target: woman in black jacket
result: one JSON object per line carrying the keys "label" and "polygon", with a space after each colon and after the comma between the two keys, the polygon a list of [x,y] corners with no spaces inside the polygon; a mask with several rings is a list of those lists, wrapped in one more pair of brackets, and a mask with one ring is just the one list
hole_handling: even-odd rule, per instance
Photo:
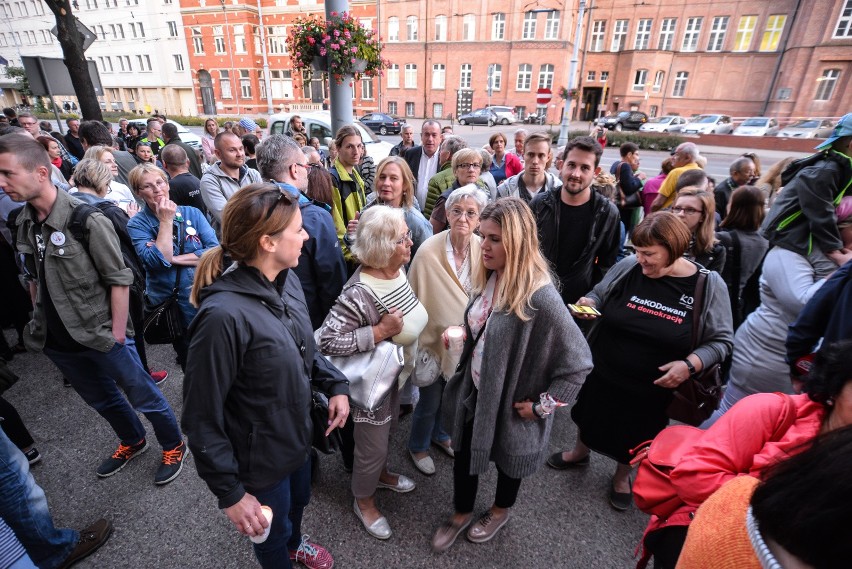
{"label": "woman in black jacket", "polygon": [[691,239],[684,256],[709,270],[722,273],[726,260],[726,249],[718,240],[715,235],[715,200],[713,194],[693,187],[687,187],[680,190],[671,211],[685,223],[691,234]]}
{"label": "woman in black jacket", "polygon": [[[230,200],[223,213],[221,246],[205,252],[197,267],[191,300],[200,310],[193,321],[184,387],[183,426],[196,457],[197,471],[217,497],[220,506],[239,532],[250,537],[263,536],[269,524],[261,506],[270,507],[273,514],[268,539],[253,546],[262,568],[291,567],[291,559],[319,567],[331,567],[334,561],[324,548],[301,539],[301,517],[310,497],[311,383],[329,396],[329,432],[343,425],[348,415],[348,380],[316,350],[308,312],[299,280],[290,269],[296,265],[306,236],[297,202],[270,182],[247,185]],[[223,274],[225,253],[238,265]]]}

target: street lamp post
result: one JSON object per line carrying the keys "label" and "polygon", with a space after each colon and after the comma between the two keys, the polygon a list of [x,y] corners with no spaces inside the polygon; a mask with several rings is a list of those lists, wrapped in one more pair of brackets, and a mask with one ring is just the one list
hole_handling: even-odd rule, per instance
{"label": "street lamp post", "polygon": [[[579,10],[574,37],[574,44],[572,58],[570,62],[567,85],[569,93],[575,88],[576,78],[582,23],[585,11],[586,4],[586,0],[579,0]],[[571,109],[573,98],[569,97],[566,101],[558,142],[560,146],[567,144]]]}
{"label": "street lamp post", "polygon": [[[344,76],[339,84],[329,73],[329,90],[331,121],[331,127],[334,134],[343,126],[353,122],[353,107],[352,103],[353,91],[353,78],[352,74]],[[348,0],[326,0],[325,5],[326,19],[330,21],[332,13],[342,14],[348,10]]]}

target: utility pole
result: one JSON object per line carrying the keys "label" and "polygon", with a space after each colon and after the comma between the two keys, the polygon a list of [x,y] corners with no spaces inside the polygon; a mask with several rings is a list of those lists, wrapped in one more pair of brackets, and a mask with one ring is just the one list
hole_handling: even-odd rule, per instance
{"label": "utility pole", "polygon": [[[574,37],[574,46],[572,56],[570,63],[567,84],[567,88],[570,94],[576,85],[576,75],[580,42],[583,17],[585,12],[586,0],[579,0],[579,12]],[[558,142],[560,146],[567,144],[573,97],[569,97],[566,101]]]}
{"label": "utility pole", "polygon": [[[328,78],[331,121],[331,127],[334,135],[342,126],[353,123],[353,110],[352,101],[353,89],[350,85],[354,80],[352,74],[343,76],[339,85],[330,74]],[[333,12],[339,14],[349,11],[348,0],[326,0],[325,5],[326,21],[330,20]]]}
{"label": "utility pole", "polygon": [[263,78],[266,88],[265,88],[267,103],[267,112],[270,116],[274,113],[272,99],[270,73],[268,59],[265,29],[262,11],[261,0],[257,0],[258,17],[259,21],[260,31],[261,49],[263,61]]}

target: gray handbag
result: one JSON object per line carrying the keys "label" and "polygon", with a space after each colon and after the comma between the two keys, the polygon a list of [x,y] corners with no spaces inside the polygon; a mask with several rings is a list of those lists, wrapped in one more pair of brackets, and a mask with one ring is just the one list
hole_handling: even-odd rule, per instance
{"label": "gray handbag", "polygon": [[[397,380],[404,367],[403,347],[387,340],[383,340],[375,345],[374,349],[368,352],[359,352],[348,356],[326,355],[326,359],[346,376],[349,381],[349,393],[351,404],[370,413],[377,410],[396,386]],[[379,305],[388,313],[389,310],[367,284],[358,282],[349,286],[360,286],[369,291]]]}

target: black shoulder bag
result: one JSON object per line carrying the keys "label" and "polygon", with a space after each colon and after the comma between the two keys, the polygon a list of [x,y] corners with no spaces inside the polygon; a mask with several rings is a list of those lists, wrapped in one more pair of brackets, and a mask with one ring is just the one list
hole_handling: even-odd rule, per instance
{"label": "black shoulder bag", "polygon": [[[154,306],[146,306],[143,328],[144,341],[149,344],[170,344],[182,338],[184,334],[182,321],[183,316],[177,301],[179,289],[182,266],[178,265],[176,270],[175,283],[171,295],[163,302]],[[184,254],[184,242],[178,227],[179,255]]]}

